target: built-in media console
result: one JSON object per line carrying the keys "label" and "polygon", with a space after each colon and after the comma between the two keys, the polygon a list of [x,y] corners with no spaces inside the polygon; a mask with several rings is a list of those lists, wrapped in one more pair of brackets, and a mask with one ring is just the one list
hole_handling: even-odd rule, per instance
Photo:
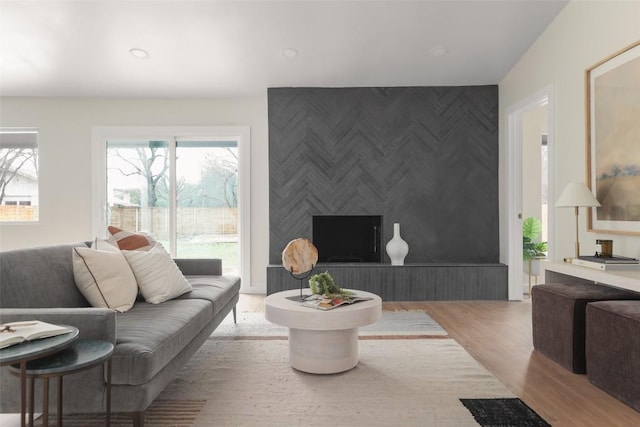
{"label": "built-in media console", "polygon": [[[508,300],[507,266],[499,263],[441,263],[410,263],[400,266],[392,266],[386,254],[383,225],[384,221],[382,215],[314,215],[312,219],[312,240],[318,251],[318,263],[311,274],[329,272],[340,287],[367,291],[377,294],[387,301],[481,300]],[[299,278],[293,277],[279,264],[267,265],[267,295],[281,291],[300,288]],[[302,285],[307,287],[309,283],[305,280]]]}
{"label": "built-in media console", "polygon": [[[507,266],[503,264],[427,263],[423,264],[406,264],[402,266],[393,266],[388,263],[321,263],[313,269],[314,274],[327,271],[332,275],[339,286],[352,289],[358,289],[377,294],[385,301],[425,301],[468,300],[508,300]],[[281,265],[268,265],[267,270],[267,295],[280,291],[299,288],[300,282],[292,277]],[[304,281],[303,286],[308,287],[308,282]]]}

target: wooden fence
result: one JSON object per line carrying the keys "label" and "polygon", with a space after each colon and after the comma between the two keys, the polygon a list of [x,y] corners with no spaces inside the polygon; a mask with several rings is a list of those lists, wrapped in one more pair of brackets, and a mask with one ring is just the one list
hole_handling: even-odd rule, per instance
{"label": "wooden fence", "polygon": [[0,205],[0,221],[11,222],[30,221],[34,221],[38,220],[38,207],[36,206],[5,205]]}
{"label": "wooden fence", "polygon": [[[177,238],[198,235],[237,235],[237,208],[193,208],[185,207],[177,209]],[[142,230],[151,232],[156,238],[163,239],[169,238],[166,234],[168,230],[168,208],[117,207],[111,207],[110,224],[126,230]]]}

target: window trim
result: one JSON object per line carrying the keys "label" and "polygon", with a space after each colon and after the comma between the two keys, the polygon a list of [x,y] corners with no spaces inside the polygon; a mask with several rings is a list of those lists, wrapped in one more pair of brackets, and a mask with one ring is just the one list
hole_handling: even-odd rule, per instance
{"label": "window trim", "polygon": [[[41,222],[40,214],[41,200],[40,193],[41,187],[40,164],[40,146],[39,148],[40,131],[38,127],[0,127],[0,133],[7,134],[27,134],[33,136],[25,137],[20,137],[16,139],[12,139],[11,143],[15,144],[36,150],[37,160],[37,170],[36,183],[37,191],[36,204],[31,203],[30,206],[35,206],[38,210],[36,219],[28,221],[0,221],[0,226],[27,225],[37,224]],[[0,143],[0,149],[4,145]]]}
{"label": "window trim", "polygon": [[[93,235],[104,238],[106,234],[106,163],[106,144],[108,140],[118,139],[165,140],[169,141],[195,138],[200,137],[233,139],[237,141],[239,162],[238,187],[239,196],[238,201],[239,220],[238,229],[240,245],[240,263],[241,291],[251,293],[251,244],[250,233],[251,229],[250,202],[250,126],[97,126],[92,128],[92,229]],[[170,232],[175,234],[175,224],[170,224]],[[172,163],[171,173],[175,175],[175,163]],[[171,162],[175,162],[175,150],[171,157]],[[175,197],[171,197],[171,204],[175,204]],[[173,255],[176,248],[171,248]],[[171,187],[175,186],[172,179]],[[171,188],[172,195],[175,190]]]}

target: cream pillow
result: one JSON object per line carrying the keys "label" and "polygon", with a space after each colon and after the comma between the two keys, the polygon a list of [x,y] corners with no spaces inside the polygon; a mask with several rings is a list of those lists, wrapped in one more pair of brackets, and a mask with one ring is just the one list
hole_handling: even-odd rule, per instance
{"label": "cream pillow", "polygon": [[108,251],[115,252],[120,252],[120,249],[115,245],[108,240],[103,239],[95,238],[91,246],[92,249]]}
{"label": "cream pillow", "polygon": [[122,251],[134,274],[140,291],[146,302],[156,304],[172,299],[192,290],[190,283],[186,280],[176,264],[159,242],[148,251]]}
{"label": "cream pillow", "polygon": [[133,306],[137,297],[138,289],[135,277],[123,254],[116,248],[104,250],[99,250],[81,247],[74,247],[72,256],[74,277],[77,287],[87,300],[93,307],[110,308],[124,313]]}

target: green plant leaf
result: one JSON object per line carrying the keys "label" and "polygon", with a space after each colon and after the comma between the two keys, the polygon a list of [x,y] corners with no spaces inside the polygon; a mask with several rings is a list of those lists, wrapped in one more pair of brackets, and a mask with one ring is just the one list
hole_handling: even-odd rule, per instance
{"label": "green plant leaf", "polygon": [[532,240],[536,238],[541,234],[542,230],[542,225],[541,221],[537,218],[533,217],[527,217],[523,222],[523,237],[528,238]]}
{"label": "green plant leaf", "polygon": [[527,261],[536,257],[545,256],[548,249],[548,245],[547,242],[533,242],[542,232],[542,223],[537,217],[528,217],[523,222],[523,259]]}

